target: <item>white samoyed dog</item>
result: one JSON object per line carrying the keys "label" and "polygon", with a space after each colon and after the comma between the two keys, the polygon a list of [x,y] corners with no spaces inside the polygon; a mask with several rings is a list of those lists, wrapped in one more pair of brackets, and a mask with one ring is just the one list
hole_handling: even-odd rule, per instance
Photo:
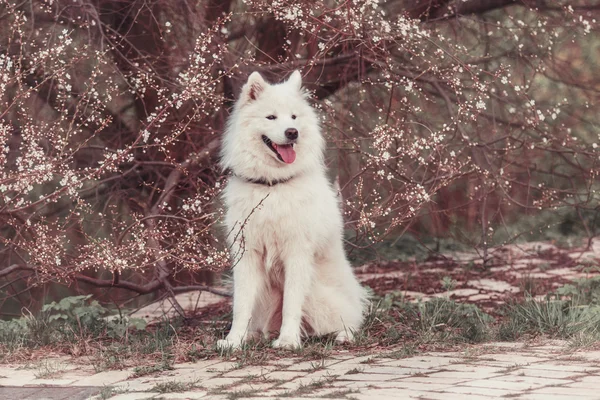
{"label": "white samoyed dog", "polygon": [[349,341],[362,324],[368,300],[367,292],[358,282],[346,257],[343,246],[343,223],[337,192],[328,180],[324,163],[324,142],[315,110],[307,102],[308,94],[303,90],[301,74],[295,70],[286,82],[271,85],[257,72],[252,73],[245,85],[229,119],[222,143],[221,158],[222,167],[232,172],[223,194],[226,210],[225,220],[233,266],[233,320],[231,330],[225,339],[218,342],[220,348],[237,348],[249,338],[278,331],[280,336],[271,344],[278,348],[301,348],[301,336],[335,333],[337,342]]}

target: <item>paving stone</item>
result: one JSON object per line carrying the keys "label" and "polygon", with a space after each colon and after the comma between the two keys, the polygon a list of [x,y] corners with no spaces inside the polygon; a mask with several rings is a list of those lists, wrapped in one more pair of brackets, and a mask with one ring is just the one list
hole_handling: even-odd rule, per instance
{"label": "paving stone", "polygon": [[[472,365],[490,367],[496,368],[500,372],[504,372],[511,369],[520,367],[505,361],[497,361],[491,360],[484,358],[480,358],[476,361],[472,361],[467,364]],[[448,369],[453,369],[453,365],[452,368],[445,368]]]}
{"label": "paving stone", "polygon": [[403,271],[389,271],[391,272],[377,273],[371,273],[359,274],[358,276],[360,281],[363,282],[373,279],[380,278],[400,278],[406,275]]}
{"label": "paving stone", "polygon": [[275,389],[271,389],[264,391],[261,395],[261,396],[265,396],[269,398],[278,397],[286,394],[290,392],[288,389],[284,389],[274,388]]}
{"label": "paving stone", "polygon": [[[283,400],[275,397],[265,397],[261,395],[262,396],[256,397],[243,397],[242,396],[243,400]],[[286,397],[285,400],[293,400],[294,398],[295,397]],[[295,398],[296,399],[300,399],[305,400],[310,399],[305,397],[303,398]],[[232,397],[227,398],[226,396],[223,400],[228,400]],[[213,399],[212,395],[209,396],[210,400],[214,400]]]}
{"label": "paving stone", "polygon": [[471,394],[476,395],[487,396],[493,398],[497,398],[511,394],[511,390],[505,389],[501,389],[490,387],[463,386],[455,386],[453,387],[444,389],[444,393],[445,392],[449,394],[453,393],[458,394]]}
{"label": "paving stone", "polygon": [[269,373],[265,375],[265,378],[271,380],[277,380],[288,381],[294,379],[298,377],[304,376],[308,373],[304,372],[298,371],[285,371],[277,370]]}
{"label": "paving stone", "polygon": [[132,390],[139,390],[138,387],[148,387],[153,388],[159,384],[163,384],[173,382],[177,382],[182,384],[186,384],[193,383],[198,386],[201,386],[202,382],[202,378],[197,377],[194,373],[179,375],[171,376],[173,375],[146,376],[128,380],[118,384],[129,384]]}
{"label": "paving stone", "polygon": [[[467,288],[463,288],[461,289],[457,289],[445,292],[446,293],[443,293],[439,294],[443,296],[445,295],[449,297],[453,296],[460,297],[466,297],[474,295],[479,294],[479,290],[477,289]],[[437,295],[436,295],[436,297],[442,297]]]}
{"label": "paving stone", "polygon": [[[339,394],[344,392],[350,388],[336,387],[332,387],[334,388],[330,388],[318,389],[316,390],[311,392],[311,397],[316,398],[340,398]],[[359,393],[357,390],[353,390],[354,392]],[[349,394],[350,397],[353,394]]]}
{"label": "paving stone", "polygon": [[503,348],[516,349],[518,350],[523,349],[524,345],[523,343],[517,342],[489,342],[491,343],[486,343],[483,348]]}
{"label": "paving stone", "polygon": [[398,382],[402,382],[420,384],[424,387],[428,387],[430,385],[440,385],[447,386],[456,385],[470,380],[473,378],[451,378],[443,377],[421,376],[410,376],[412,377],[400,378],[394,381]]}
{"label": "paving stone", "polygon": [[546,272],[542,272],[522,271],[509,271],[508,274],[520,278],[526,277],[530,279],[547,279],[552,277],[553,275],[550,274]]}
{"label": "paving stone", "polygon": [[495,366],[490,366],[478,364],[452,364],[439,369],[449,370],[455,372],[465,372],[475,374],[480,374],[497,375],[503,374],[506,368]]}
{"label": "paving stone", "polygon": [[461,386],[474,387],[490,388],[499,389],[507,389],[514,393],[525,390],[538,388],[544,386],[544,384],[531,382],[526,380],[508,380],[486,379],[478,380],[468,381],[461,383]]}
{"label": "paving stone", "polygon": [[341,375],[337,380],[348,381],[371,381],[375,382],[380,381],[386,381],[391,380],[396,378],[392,375],[384,374],[376,374],[366,373],[362,373],[352,374]]}
{"label": "paving stone", "polygon": [[427,375],[433,378],[436,377],[441,377],[459,379],[468,380],[485,379],[495,377],[501,374],[495,372],[491,372],[484,370],[475,370],[474,372],[466,371],[454,371],[450,369],[443,371],[435,371]]}
{"label": "paving stone", "polygon": [[319,371],[316,373],[312,374],[301,377],[285,382],[281,384],[277,385],[277,389],[294,390],[298,389],[302,386],[306,386],[321,382],[325,382],[334,378],[328,371]]}
{"label": "paving stone", "polygon": [[[322,400],[317,398],[316,398],[313,396],[289,396],[285,395],[287,396],[283,398],[272,398],[272,400],[318,400]],[[266,400],[262,397],[258,397],[253,400]]]}
{"label": "paving stone", "polygon": [[516,293],[520,291],[520,289],[511,285],[506,282],[492,279],[488,279],[484,278],[485,279],[480,279],[468,281],[467,285],[476,287],[477,288],[497,292],[503,292]]}
{"label": "paving stone", "polygon": [[[176,301],[182,306],[185,311],[190,311],[222,302],[226,298],[209,292],[189,292],[177,294],[175,297]],[[144,318],[150,320],[157,320],[178,315],[178,313],[173,306],[172,300],[164,300],[158,301],[144,307],[132,314],[131,317],[136,318]]]}
{"label": "paving stone", "polygon": [[102,388],[96,387],[0,387],[0,399],[5,400],[11,399],[28,400],[87,400],[99,393]]}
{"label": "paving stone", "polygon": [[578,353],[578,354],[580,357],[585,358],[591,360],[595,360],[600,361],[600,351],[584,351],[586,352]]}
{"label": "paving stone", "polygon": [[456,359],[463,358],[464,354],[461,352],[429,352],[419,357],[423,358],[427,356],[437,358],[442,357],[446,357]]}
{"label": "paving stone", "polygon": [[[333,359],[343,361],[354,358],[354,355],[347,350],[339,350],[339,353],[331,355],[330,358]],[[376,357],[377,357],[377,355],[373,355]]]}
{"label": "paving stone", "polygon": [[513,371],[508,372],[509,375],[527,376],[546,378],[569,379],[573,380],[577,377],[583,375],[580,373],[569,371],[551,370],[543,369],[539,369],[535,367],[529,366],[524,366],[526,367],[521,367]]}
{"label": "paving stone", "polygon": [[62,379],[76,381],[78,381],[84,378],[89,377],[90,377],[96,374],[94,370],[90,368],[91,369],[79,368],[81,369],[70,370],[66,372],[59,377]]}
{"label": "paving stone", "polygon": [[214,378],[211,378],[199,381],[197,384],[203,388],[212,389],[223,387],[230,387],[237,384],[242,380],[239,378],[223,378],[218,377]]}
{"label": "paving stone", "polygon": [[352,358],[339,363],[333,365],[343,366],[341,365],[345,366],[350,365],[351,367],[349,368],[353,368],[357,366],[367,365],[363,363],[372,359],[374,355],[367,355],[369,356],[364,356]]}
{"label": "paving stone", "polygon": [[177,374],[174,376],[166,377],[166,380],[176,380],[180,382],[191,383],[195,383],[199,385],[203,382],[210,379],[216,378],[219,375],[215,374],[209,374],[203,371],[188,371],[188,372]]}
{"label": "paving stone", "polygon": [[119,391],[136,392],[144,392],[149,391],[154,388],[156,384],[153,382],[144,382],[140,380],[131,380],[127,381],[119,382],[112,385],[115,389]]}
{"label": "paving stone", "polygon": [[262,376],[274,370],[276,366],[249,366],[243,368],[234,370],[220,375],[223,377],[239,377],[258,376]]}
{"label": "paving stone", "polygon": [[189,362],[172,365],[175,370],[180,369],[184,369],[188,368],[196,370],[204,370],[212,367],[223,362],[219,359],[215,359],[211,360],[202,360],[194,362]]}
{"label": "paving stone", "polygon": [[417,374],[425,373],[431,370],[429,370],[418,368],[409,368],[389,366],[376,366],[366,368],[361,372],[371,374],[382,374],[395,375],[396,377],[400,377],[411,376]]}
{"label": "paving stone", "polygon": [[129,378],[132,374],[133,370],[119,370],[115,371],[105,371],[89,376],[87,376],[73,382],[71,386],[110,386],[118,382],[124,381]]}
{"label": "paving stone", "polygon": [[337,374],[336,374],[332,371],[328,369],[322,369],[324,370],[320,370],[310,373],[309,373],[302,377],[296,379],[306,379],[319,380],[337,378],[341,375]]}
{"label": "paving stone", "polygon": [[301,362],[298,358],[286,358],[284,359],[277,359],[270,362],[271,365],[273,365],[281,367],[280,369],[284,369],[283,367],[288,367],[294,364]]}
{"label": "paving stone", "polygon": [[26,399],[35,394],[41,392],[44,388],[34,387],[29,387],[13,386],[15,387],[8,386],[0,387],[0,394],[2,399]]}
{"label": "paving stone", "polygon": [[551,354],[559,354],[563,353],[565,348],[566,344],[561,346],[557,345],[549,345],[530,348],[525,348],[523,349],[532,353],[546,355]]}
{"label": "paving stone", "polygon": [[186,391],[188,392],[175,393],[171,393],[161,394],[160,397],[161,399],[170,400],[176,400],[180,399],[185,400],[192,400],[204,398],[208,397],[208,392],[204,391]]}
{"label": "paving stone", "polygon": [[361,392],[365,389],[382,388],[394,388],[401,387],[401,383],[397,381],[343,381],[335,380],[327,385],[339,389],[345,389],[360,390]]}
{"label": "paving stone", "polygon": [[554,268],[556,269],[551,269],[547,271],[549,274],[553,275],[566,277],[567,276],[571,276],[573,277],[581,275],[581,274],[574,270],[570,268]]}
{"label": "paving stone", "polygon": [[591,398],[574,395],[562,395],[546,394],[542,394],[526,393],[516,398],[519,400],[585,400],[583,399],[590,400],[597,400],[598,397]]}
{"label": "paving stone", "polygon": [[398,399],[402,399],[419,398],[423,393],[419,391],[396,389],[369,389],[361,392],[352,394],[351,397],[360,400],[377,400]]}
{"label": "paving stone", "polygon": [[594,389],[595,388],[584,388],[580,387],[575,390],[575,388],[568,385],[563,386],[559,387],[545,387],[537,389],[530,392],[533,394],[545,394],[560,395],[569,396],[567,395],[582,396],[598,399],[600,398],[600,381],[599,379],[598,387]]}
{"label": "paving stone", "polygon": [[[27,385],[36,380],[34,372],[30,370],[19,370],[15,368],[11,368],[2,371],[0,381],[0,386],[22,386]],[[88,386],[94,386],[93,384]]]}
{"label": "paving stone", "polygon": [[[10,366],[0,366],[0,382],[21,381],[20,393],[8,392],[6,387],[0,387],[0,399],[37,400],[43,398],[62,400],[79,399],[73,396],[56,397],[60,389],[81,391],[86,389],[85,383],[98,382],[95,389],[101,389],[104,385],[129,391],[110,398],[111,400],[144,399],[154,397],[174,400],[203,398],[217,400],[244,395],[263,399],[275,399],[290,396],[305,399],[314,399],[350,389],[359,391],[349,396],[361,400],[394,399],[444,399],[477,400],[507,397],[521,399],[545,399],[554,400],[562,398],[569,400],[600,399],[600,352],[577,351],[564,356],[564,342],[544,341],[530,344],[514,343],[493,343],[482,346],[470,346],[463,352],[433,352],[403,359],[379,358],[375,354],[353,358],[352,354],[346,351],[323,361],[302,361],[297,358],[276,360],[265,366],[248,366],[238,369],[236,362],[217,359],[175,365],[173,370],[131,379],[132,369],[91,374],[91,370],[69,364],[65,366],[66,372],[54,378],[35,379],[35,369]],[[183,393],[157,394],[149,391],[159,382],[195,382],[200,388]],[[62,388],[22,387],[36,383],[61,384]],[[307,392],[295,390],[320,382],[324,385],[316,385]],[[41,390],[53,391],[52,396],[38,397]],[[221,389],[225,392],[218,395],[209,394],[213,389]],[[265,379],[279,380],[283,383],[270,382]],[[352,369],[360,372],[347,374]]]}
{"label": "paving stone", "polygon": [[[432,383],[428,383],[408,381],[404,379],[395,379],[397,380],[378,382],[368,382],[372,387],[383,388],[397,388],[411,390],[415,390],[424,392],[435,391],[442,391],[446,388],[454,386],[456,383],[451,384],[442,382]],[[365,383],[364,381],[359,383]],[[367,385],[362,387],[369,386]]]}
{"label": "paving stone", "polygon": [[430,299],[430,296],[428,296],[420,292],[412,291],[406,291],[406,290],[401,292],[404,297],[405,298],[409,299],[412,301],[416,300],[420,300],[425,301]]}
{"label": "paving stone", "polygon": [[[30,382],[29,385],[34,386],[68,386],[72,384],[76,381],[73,379],[53,379],[50,378],[46,379],[36,379]],[[87,386],[92,386],[90,385],[84,385]]]}
{"label": "paving stone", "polygon": [[494,378],[495,381],[512,382],[522,382],[530,384],[536,386],[554,386],[563,385],[572,381],[556,378],[552,378],[529,376],[509,374]]}
{"label": "paving stone", "polygon": [[150,399],[155,396],[160,395],[160,393],[154,392],[132,392],[130,393],[122,393],[112,397],[110,397],[110,400],[141,400]]}
{"label": "paving stone", "polygon": [[383,362],[379,365],[384,365],[389,366],[410,368],[427,369],[442,367],[455,363],[458,360],[447,357],[443,358],[432,356],[418,356],[414,357],[402,359]]}
{"label": "paving stone", "polygon": [[500,353],[496,354],[492,354],[486,355],[486,357],[495,361],[502,361],[510,363],[510,365],[526,365],[540,362],[547,361],[547,358],[530,355],[510,353]]}
{"label": "paving stone", "polygon": [[214,364],[210,366],[206,369],[208,373],[209,372],[228,372],[233,370],[237,368],[238,367],[238,363],[234,362],[219,362],[221,363]]}
{"label": "paving stone", "polygon": [[434,392],[430,392],[425,394],[424,393],[421,397],[417,397],[417,399],[422,400],[452,400],[456,399],[465,400],[489,400],[495,398],[493,397],[475,394],[461,394],[459,396],[445,392],[439,392],[441,393]]}
{"label": "paving stone", "polygon": [[274,383],[262,382],[251,382],[247,383],[239,384],[227,390],[230,392],[237,392],[258,391],[262,394],[265,391],[271,389],[274,385]]}
{"label": "paving stone", "polygon": [[333,374],[338,375],[345,375],[348,371],[352,370],[357,369],[361,370],[368,366],[367,364],[363,364],[345,363],[341,362],[343,363],[337,363],[330,366],[326,369],[329,371]]}
{"label": "paving stone", "polygon": [[490,299],[490,295],[488,294],[476,294],[468,297],[468,302],[478,302],[484,300]]}
{"label": "paving stone", "polygon": [[577,378],[576,382],[570,384],[565,386],[574,387],[589,388],[596,389],[600,390],[600,374],[597,374],[593,375],[589,375],[578,378]]}
{"label": "paving stone", "polygon": [[305,361],[289,366],[285,371],[298,371],[311,372],[317,368],[321,368],[323,366],[327,368],[334,364],[337,364],[346,360],[328,359],[323,360],[309,361]]}
{"label": "paving stone", "polygon": [[593,373],[600,372],[600,365],[596,364],[586,363],[576,364],[566,361],[563,363],[539,363],[531,365],[526,368],[533,368],[541,370],[558,371],[565,371],[585,373]]}

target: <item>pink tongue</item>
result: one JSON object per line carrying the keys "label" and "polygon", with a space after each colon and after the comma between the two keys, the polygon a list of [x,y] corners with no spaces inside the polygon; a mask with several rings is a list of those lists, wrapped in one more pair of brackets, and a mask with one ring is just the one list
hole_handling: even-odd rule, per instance
{"label": "pink tongue", "polygon": [[285,163],[291,164],[295,161],[296,155],[295,150],[294,150],[292,145],[278,145],[274,143],[273,142],[273,146],[277,151]]}

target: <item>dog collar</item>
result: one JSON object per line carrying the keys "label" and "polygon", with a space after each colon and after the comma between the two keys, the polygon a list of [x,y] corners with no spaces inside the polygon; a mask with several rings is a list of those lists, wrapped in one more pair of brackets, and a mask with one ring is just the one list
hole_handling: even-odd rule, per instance
{"label": "dog collar", "polygon": [[245,181],[250,183],[263,185],[271,187],[276,185],[278,184],[285,183],[293,179],[293,176],[286,179],[279,180],[269,181],[263,178],[261,179],[257,179],[249,178],[237,175],[233,175]]}

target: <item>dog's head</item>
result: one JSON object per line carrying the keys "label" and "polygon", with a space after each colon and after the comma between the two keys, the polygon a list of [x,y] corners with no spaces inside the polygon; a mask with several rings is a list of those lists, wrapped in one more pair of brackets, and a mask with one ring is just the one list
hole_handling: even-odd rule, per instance
{"label": "dog's head", "polygon": [[288,80],[279,84],[271,85],[257,72],[252,73],[243,88],[240,96],[229,119],[222,147],[222,166],[248,178],[273,180],[289,178],[308,169],[321,167],[324,142],[320,132],[318,120],[314,110],[307,101],[307,94],[302,88],[302,79],[299,71],[294,71]]}

